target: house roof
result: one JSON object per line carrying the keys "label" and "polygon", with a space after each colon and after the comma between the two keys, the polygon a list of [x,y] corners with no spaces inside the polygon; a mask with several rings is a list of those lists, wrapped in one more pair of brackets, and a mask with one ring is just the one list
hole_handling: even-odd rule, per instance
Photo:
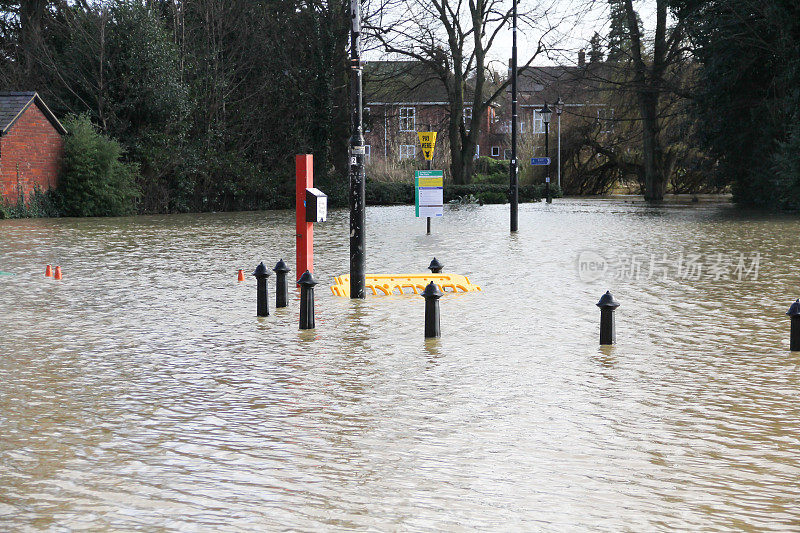
{"label": "house roof", "polygon": [[[364,100],[367,105],[374,104],[443,105],[449,103],[449,96],[444,83],[434,70],[424,63],[417,61],[371,61],[365,63],[363,80],[364,90]],[[474,88],[468,79],[464,98],[466,103],[472,100]]]}
{"label": "house roof", "polygon": [[22,114],[35,102],[41,111],[47,118],[56,130],[63,135],[67,133],[66,129],[62,125],[36,92],[0,92],[0,135],[5,135]]}
{"label": "house roof", "polygon": [[518,89],[520,96],[529,101],[541,104],[545,102],[554,103],[560,96],[565,103],[600,103],[603,98],[603,92],[609,90],[605,82],[609,75],[607,66],[602,63],[591,63],[584,66],[535,66],[520,68],[518,76]]}

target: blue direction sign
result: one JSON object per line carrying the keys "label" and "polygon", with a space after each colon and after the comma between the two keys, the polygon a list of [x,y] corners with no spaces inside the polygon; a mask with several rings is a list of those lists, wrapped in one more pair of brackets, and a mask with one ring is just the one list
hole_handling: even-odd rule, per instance
{"label": "blue direction sign", "polygon": [[531,165],[549,165],[550,163],[550,158],[548,157],[545,157],[541,158],[532,158],[531,161]]}

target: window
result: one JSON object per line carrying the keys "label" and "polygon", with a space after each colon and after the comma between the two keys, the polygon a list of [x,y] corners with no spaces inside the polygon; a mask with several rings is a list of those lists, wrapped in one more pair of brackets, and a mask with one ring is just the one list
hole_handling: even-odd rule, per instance
{"label": "window", "polygon": [[362,115],[363,127],[363,132],[366,133],[370,132],[372,129],[372,119],[370,107],[364,107]]}
{"label": "window", "polygon": [[505,149],[504,152],[504,159],[509,160],[511,159],[512,154],[512,150],[510,149]]}
{"label": "window", "polygon": [[470,130],[472,118],[472,107],[464,107],[463,112],[463,120],[466,131],[469,132]]}
{"label": "window", "polygon": [[535,108],[533,111],[533,126],[532,133],[545,133],[545,128],[544,123],[538,109],[537,111]]}
{"label": "window", "polygon": [[400,154],[399,152],[400,159],[412,159],[416,157],[416,145],[400,145]]}
{"label": "window", "polygon": [[480,145],[478,144],[476,144],[475,154],[474,156],[476,159],[480,157]]}
{"label": "window", "polygon": [[613,133],[614,129],[614,108],[599,108],[597,111],[597,118],[599,125],[600,133]]}
{"label": "window", "polygon": [[521,133],[525,133],[525,122],[520,122],[519,125],[519,132]]}
{"label": "window", "polygon": [[493,146],[491,150],[491,153],[492,157],[499,157],[500,153],[500,148],[497,146]]}
{"label": "window", "polygon": [[400,110],[400,131],[415,131],[415,108],[411,107],[401,107]]}
{"label": "window", "polygon": [[371,160],[371,145],[366,145],[364,146],[365,152],[364,158],[366,162],[370,162]]}

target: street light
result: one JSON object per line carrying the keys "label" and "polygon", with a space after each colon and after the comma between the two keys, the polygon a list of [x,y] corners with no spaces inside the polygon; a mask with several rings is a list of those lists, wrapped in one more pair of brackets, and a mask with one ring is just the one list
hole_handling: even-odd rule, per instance
{"label": "street light", "polygon": [[[549,157],[549,124],[552,116],[552,112],[545,101],[543,108],[539,111],[545,126],[545,157]],[[552,201],[550,193],[550,166],[548,163],[546,173],[546,182],[545,186],[546,198],[547,203],[551,203]]]}
{"label": "street light", "polygon": [[558,117],[558,141],[557,164],[557,168],[558,184],[560,190],[561,188],[561,148],[560,144],[561,138],[560,134],[561,126],[561,117],[564,107],[564,103],[560,96],[559,96],[555,106],[556,113]]}

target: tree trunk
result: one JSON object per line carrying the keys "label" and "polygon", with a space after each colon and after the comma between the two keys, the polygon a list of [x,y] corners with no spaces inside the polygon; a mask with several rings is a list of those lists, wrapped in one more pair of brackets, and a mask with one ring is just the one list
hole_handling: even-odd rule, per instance
{"label": "tree trunk", "polygon": [[658,96],[649,91],[639,91],[639,97],[642,117],[643,139],[643,163],[645,183],[645,199],[649,202],[662,202],[665,190],[665,180],[660,168],[658,155],[660,151],[659,140],[659,127],[657,115],[657,108]]}

